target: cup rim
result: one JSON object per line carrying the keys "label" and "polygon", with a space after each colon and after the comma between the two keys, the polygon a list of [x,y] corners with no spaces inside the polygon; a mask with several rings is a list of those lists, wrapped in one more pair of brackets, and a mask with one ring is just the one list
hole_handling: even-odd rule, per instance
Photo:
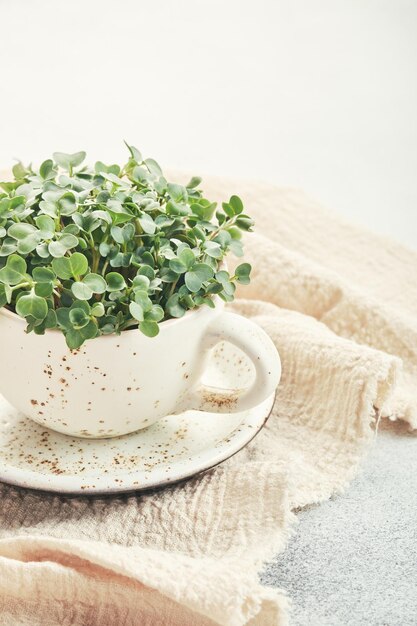
{"label": "cup rim", "polygon": [[[217,308],[217,310],[221,310],[225,305],[224,301],[216,295],[212,297],[215,305],[215,309],[208,308],[207,306],[201,305],[193,309],[188,310],[181,318],[173,318],[160,322],[159,325],[161,328],[166,328],[190,319],[190,317],[212,312],[213,314]],[[4,306],[0,308],[0,315],[7,317],[13,321],[19,323],[26,324],[26,320],[13,311],[12,311]],[[120,335],[113,333],[106,335],[100,335],[93,340],[106,339],[123,336],[132,330],[139,330],[136,328],[131,329],[126,329],[121,331]],[[44,334],[59,334],[63,335],[62,331],[58,329],[46,329]]]}

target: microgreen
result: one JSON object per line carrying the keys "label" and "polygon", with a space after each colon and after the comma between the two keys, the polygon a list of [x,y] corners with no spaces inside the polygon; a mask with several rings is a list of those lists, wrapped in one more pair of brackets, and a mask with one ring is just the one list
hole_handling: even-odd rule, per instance
{"label": "microgreen", "polygon": [[122,166],[98,162],[92,167],[84,166],[85,152],[70,154],[56,152],[36,169],[18,163],[13,167],[14,180],[0,184],[0,307],[5,306],[27,320],[27,332],[43,334],[46,329],[56,328],[63,332],[70,349],[79,348],[87,339],[135,328],[153,338],[159,331],[159,323],[170,318],[181,318],[188,310],[205,305],[214,307],[214,295],[228,302],[233,301],[236,283],[249,284],[251,266],[247,263],[240,264],[231,276],[222,262],[229,252],[242,257],[241,231],[251,231],[254,221],[245,213],[241,199],[234,195],[218,209],[216,203],[205,198],[200,188],[201,178],[193,177],[186,186],[167,181],[155,159],[144,158],[136,147],[127,144],[130,159]]}

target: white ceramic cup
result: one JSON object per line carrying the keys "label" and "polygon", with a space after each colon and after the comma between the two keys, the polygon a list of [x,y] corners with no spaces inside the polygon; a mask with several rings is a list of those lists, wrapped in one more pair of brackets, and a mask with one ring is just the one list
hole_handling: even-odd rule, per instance
{"label": "white ceramic cup", "polygon": [[[124,331],[119,335],[102,336],[88,341],[78,350],[70,351],[60,330],[49,330],[42,336],[25,332],[26,321],[5,308],[0,309],[0,393],[17,409],[38,423],[65,434],[81,437],[101,438],[123,435],[148,426],[165,416],[191,409],[225,413],[233,413],[253,408],[272,395],[279,381],[281,370],[279,355],[272,341],[260,327],[241,316],[224,311],[222,304],[218,303],[215,309],[204,307],[187,313],[183,318],[161,322],[159,335],[153,338],[146,337],[137,329]],[[248,389],[212,389],[200,383],[210,349],[223,340],[230,342],[247,354],[255,366],[256,378]]]}

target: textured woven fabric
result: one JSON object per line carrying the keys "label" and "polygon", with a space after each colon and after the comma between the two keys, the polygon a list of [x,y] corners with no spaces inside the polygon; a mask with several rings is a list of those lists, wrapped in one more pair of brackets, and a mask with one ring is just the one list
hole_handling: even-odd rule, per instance
{"label": "textured woven fabric", "polygon": [[373,435],[372,425],[380,415],[404,419],[414,428],[417,424],[417,254],[345,223],[298,192],[262,185],[210,179],[204,189],[219,199],[232,192],[239,192],[257,223],[256,233],[247,237],[247,258],[254,266],[253,281],[232,308],[256,321],[269,333],[281,354],[283,373],[272,415],[264,429],[244,450],[215,470],[182,484],[146,495],[99,498],[71,498],[31,492],[1,485],[0,540],[0,621],[7,626],[102,625],[126,626],[160,624],[186,626],[219,624],[226,626],[287,624],[289,602],[284,591],[261,587],[257,574],[264,560],[284,549],[289,533],[295,531],[295,508],[330,497],[346,487]]}

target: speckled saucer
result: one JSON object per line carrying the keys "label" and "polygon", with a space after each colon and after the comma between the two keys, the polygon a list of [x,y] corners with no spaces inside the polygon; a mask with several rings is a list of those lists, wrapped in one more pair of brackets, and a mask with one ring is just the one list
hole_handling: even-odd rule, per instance
{"label": "speckled saucer", "polygon": [[[272,409],[273,401],[271,397],[254,409],[233,415],[193,411],[173,416],[167,416],[150,427],[125,436],[107,439],[95,439],[75,438],[57,433],[39,425],[16,411],[0,395],[0,481],[29,488],[64,493],[98,494],[150,489],[185,479],[219,464],[243,448],[263,426]],[[219,344],[211,360],[204,379],[204,383],[218,387],[234,389],[249,385],[254,375],[253,366],[244,354],[230,344]]]}

